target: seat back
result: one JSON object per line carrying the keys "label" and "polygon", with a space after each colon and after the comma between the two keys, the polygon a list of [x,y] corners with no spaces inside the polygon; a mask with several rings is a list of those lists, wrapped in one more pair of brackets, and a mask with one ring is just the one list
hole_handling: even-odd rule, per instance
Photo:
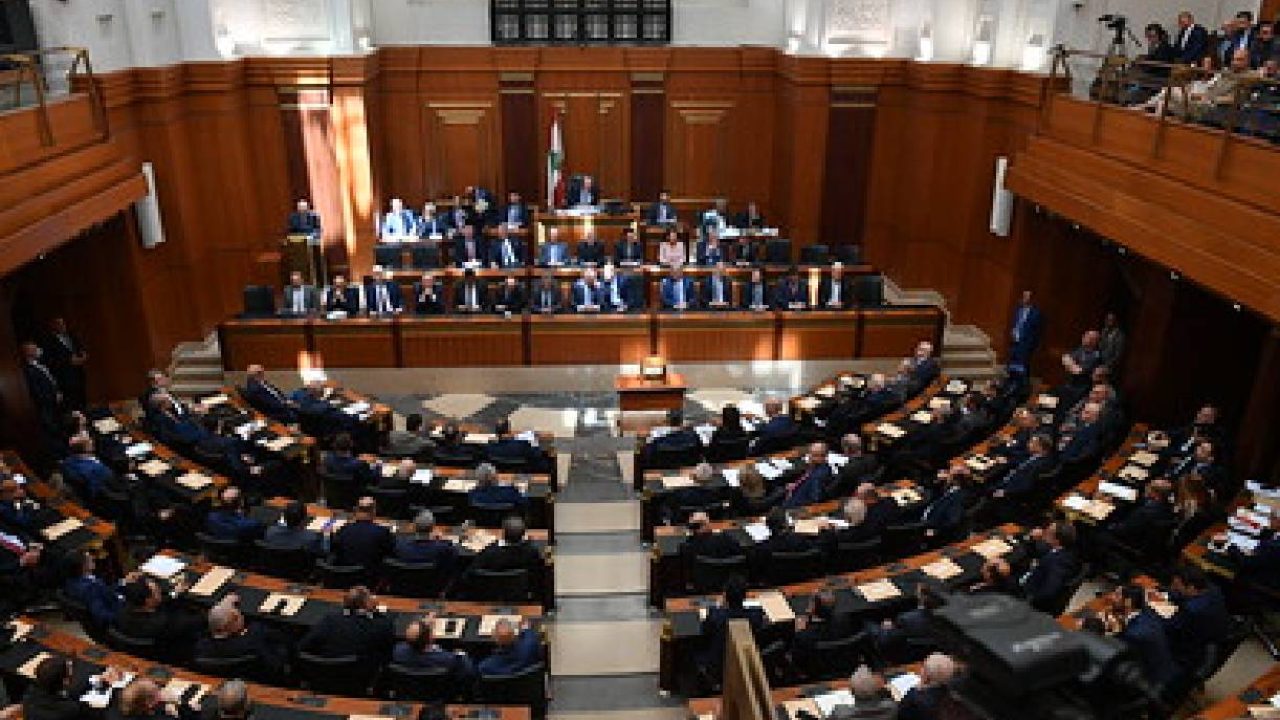
{"label": "seat back", "polygon": [[309,552],[303,548],[284,548],[275,546],[258,539],[254,544],[252,563],[258,570],[267,575],[301,582],[309,579],[315,568],[314,560]]}
{"label": "seat back", "polygon": [[715,558],[699,555],[694,558],[692,567],[690,571],[690,582],[695,592],[702,593],[719,593],[723,590],[728,579],[733,576],[746,577],[748,573],[747,558],[743,555],[724,558]]}
{"label": "seat back", "polygon": [[462,690],[454,680],[450,668],[444,667],[414,668],[392,663],[386,667],[383,685],[391,699],[406,701],[427,702],[449,702],[458,698]]}
{"label": "seat back", "polygon": [[801,248],[800,253],[800,260],[801,264],[812,265],[819,265],[826,264],[829,260],[829,249],[827,245],[823,244],[813,244]]}
{"label": "seat back", "polygon": [[366,584],[368,579],[368,573],[364,567],[356,565],[339,565],[332,562],[328,559],[319,559],[315,564],[320,574],[321,581],[324,587],[339,589],[347,589],[357,585]]}
{"label": "seat back", "polygon": [[765,262],[771,264],[790,264],[792,256],[791,243],[790,239],[772,239],[766,242],[765,251]]}
{"label": "seat back", "polygon": [[296,655],[295,670],[304,687],[319,693],[360,696],[366,694],[372,675],[367,663],[354,654],[334,657],[326,657],[300,651]]}
{"label": "seat back", "polygon": [[865,633],[856,633],[847,637],[829,640],[820,640],[814,643],[814,655],[820,659],[823,666],[822,671],[823,677],[848,677],[865,661],[864,647],[867,639]]}
{"label": "seat back", "polygon": [[257,655],[245,655],[232,658],[195,656],[192,661],[195,669],[202,673],[220,677],[255,677],[259,668]]}
{"label": "seat back", "polygon": [[825,559],[821,548],[815,547],[802,551],[795,552],[781,551],[771,553],[766,572],[766,582],[770,585],[783,585],[815,578],[823,574],[825,567]]}
{"label": "seat back", "polygon": [[402,253],[402,249],[397,245],[376,245],[374,249],[375,260],[375,264],[390,269],[399,269],[403,266]]}
{"label": "seat back", "polygon": [[702,459],[702,452],[701,447],[679,448],[668,448],[656,445],[648,454],[645,464],[646,469],[676,469],[698,464]]}
{"label": "seat back", "polygon": [[840,244],[833,247],[833,251],[834,259],[845,265],[857,265],[861,263],[862,257],[861,246],[856,244]]}
{"label": "seat back", "polygon": [[529,572],[524,569],[500,570],[471,569],[468,574],[467,594],[470,599],[503,602],[521,602],[529,599],[530,589]]}
{"label": "seat back", "polygon": [[483,703],[502,705],[522,705],[530,707],[533,717],[545,717],[547,701],[545,664],[539,662],[520,672],[508,675],[495,675],[481,676],[477,685],[476,698]]}
{"label": "seat back", "polygon": [[273,289],[269,286],[255,285],[249,285],[244,288],[243,295],[243,308],[242,317],[247,318],[270,317],[275,314],[275,298]]}
{"label": "seat back", "polygon": [[886,526],[882,536],[883,554],[888,557],[905,557],[919,553],[924,549],[924,526],[919,523],[906,523]]}
{"label": "seat back", "polygon": [[374,487],[369,489],[368,493],[375,499],[378,516],[397,519],[410,519],[412,515],[410,504],[408,500],[408,490],[404,488],[384,488]]}
{"label": "seat back", "polygon": [[383,560],[382,577],[386,582],[387,592],[393,595],[420,598],[430,598],[439,597],[445,579],[441,574],[437,564],[428,562],[418,563],[408,562],[394,558],[387,558]]}
{"label": "seat back", "polygon": [[356,503],[360,491],[354,479],[327,471],[320,463],[315,470],[322,498],[326,507],[337,509],[352,509]]}
{"label": "seat back", "polygon": [[106,631],[106,639],[109,646],[122,652],[151,660],[162,661],[164,658],[157,642],[150,638],[138,638],[126,635],[114,627],[108,627]]}
{"label": "seat back", "polygon": [[199,530],[195,535],[202,554],[211,562],[235,567],[243,563],[245,553],[245,546],[238,540],[216,537]]}
{"label": "seat back", "polygon": [[829,570],[833,573],[850,572],[872,567],[880,562],[882,542],[880,537],[874,537],[861,542],[838,542],[833,553]]}
{"label": "seat back", "polygon": [[512,503],[490,503],[472,502],[468,511],[469,515],[479,527],[500,528],[507,517],[519,513]]}
{"label": "seat back", "polygon": [[740,437],[713,440],[707,448],[705,453],[707,462],[715,463],[746,459],[750,443],[750,436],[744,435]]}
{"label": "seat back", "polygon": [[56,593],[56,600],[65,617],[79,624],[89,637],[99,643],[104,642],[106,637],[106,627],[95,622],[87,607],[83,604],[69,596],[60,588]]}
{"label": "seat back", "polygon": [[437,268],[441,266],[441,256],[439,247],[430,245],[424,245],[422,246],[415,246],[411,251],[411,260],[413,268],[423,270]]}
{"label": "seat back", "polygon": [[868,274],[855,277],[854,294],[859,305],[868,306],[878,306],[884,304],[884,298],[883,277],[878,274]]}

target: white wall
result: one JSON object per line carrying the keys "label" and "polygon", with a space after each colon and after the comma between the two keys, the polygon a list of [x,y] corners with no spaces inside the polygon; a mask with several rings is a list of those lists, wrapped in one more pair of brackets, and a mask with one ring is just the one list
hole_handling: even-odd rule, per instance
{"label": "white wall", "polygon": [[454,44],[475,45],[488,44],[490,40],[488,0],[376,0],[373,5],[373,39],[376,44]]}
{"label": "white wall", "polygon": [[782,47],[785,43],[787,26],[784,12],[785,0],[673,0],[673,43],[683,45],[764,45]]}

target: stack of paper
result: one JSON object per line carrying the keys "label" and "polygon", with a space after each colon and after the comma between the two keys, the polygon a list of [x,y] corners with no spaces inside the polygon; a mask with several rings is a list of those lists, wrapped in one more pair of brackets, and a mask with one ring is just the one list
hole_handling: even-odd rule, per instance
{"label": "stack of paper", "polygon": [[944,558],[921,567],[921,571],[926,574],[939,580],[944,581],[963,574],[963,569],[949,558]]}
{"label": "stack of paper", "polygon": [[447,492],[468,492],[476,486],[476,481],[471,479],[456,477],[447,479],[442,489]]}
{"label": "stack of paper", "polygon": [[1056,395],[1042,394],[1037,398],[1037,403],[1040,408],[1051,410],[1056,409],[1058,405],[1059,399]]}
{"label": "stack of paper", "polygon": [[900,438],[906,434],[903,429],[891,423],[881,423],[876,429],[878,433],[887,437],[896,439]]}
{"label": "stack of paper", "polygon": [[410,479],[410,482],[414,484],[430,484],[433,477],[433,471],[429,468],[419,468],[421,469],[416,469]]}
{"label": "stack of paper", "polygon": [[979,555],[988,560],[1004,556],[1012,550],[1008,543],[1002,538],[996,537],[983,541],[972,546],[972,550]]}
{"label": "stack of paper", "polygon": [[437,617],[434,621],[434,635],[439,638],[450,639],[462,638],[465,627],[465,618],[449,617]]}
{"label": "stack of paper", "polygon": [[226,394],[220,393],[208,397],[200,401],[200,404],[207,408],[209,408],[229,402],[229,398]]}
{"label": "stack of paper", "polygon": [[945,397],[934,397],[929,400],[928,407],[931,409],[948,409],[952,407],[952,399]]}
{"label": "stack of paper", "polygon": [[156,477],[169,471],[170,467],[167,463],[159,459],[152,459],[139,465],[138,469],[144,474],[151,477]]}
{"label": "stack of paper", "polygon": [[212,595],[234,576],[236,572],[235,568],[216,567],[205,573],[188,591],[194,595],[207,597]]}
{"label": "stack of paper", "polygon": [[1116,483],[1106,482],[1101,482],[1098,486],[1098,490],[1103,493],[1123,500],[1127,502],[1134,502],[1137,498],[1137,489],[1132,487]]}
{"label": "stack of paper", "polygon": [[783,473],[773,465],[771,463],[762,461],[756,463],[755,467],[764,478],[770,480],[780,477]]}
{"label": "stack of paper", "polygon": [[909,691],[920,685],[921,681],[920,676],[914,673],[905,673],[889,680],[887,684],[891,695],[896,702],[900,702]]}
{"label": "stack of paper", "polygon": [[894,584],[888,579],[881,580],[856,586],[856,590],[866,599],[870,602],[880,602],[896,598],[901,596],[900,592]]}
{"label": "stack of paper", "polygon": [[115,418],[109,417],[94,421],[93,426],[98,433],[105,434],[111,434],[121,431],[121,426]]}
{"label": "stack of paper", "polygon": [[185,562],[177,558],[165,555],[154,555],[139,567],[139,571],[160,579],[167,580],[183,570],[186,566]]}
{"label": "stack of paper", "polygon": [[721,472],[723,478],[726,484],[731,487],[739,487],[740,485],[738,468],[724,468]]}
{"label": "stack of paper", "polygon": [[199,472],[189,471],[175,479],[178,484],[188,489],[195,491],[201,490],[213,483],[213,479]]}
{"label": "stack of paper", "polygon": [[921,424],[928,424],[932,422],[933,416],[930,412],[923,410],[912,413],[909,418],[915,422]]}
{"label": "stack of paper", "polygon": [[129,458],[134,459],[144,456],[152,452],[153,446],[149,443],[141,442],[129,446],[125,449],[125,453]]}
{"label": "stack of paper", "polygon": [[1148,468],[1155,464],[1158,460],[1158,455],[1149,451],[1144,450],[1135,453],[1129,457],[1129,461]]}
{"label": "stack of paper", "polygon": [[463,438],[463,442],[467,444],[486,444],[493,441],[496,437],[495,435],[487,433],[466,433]]}
{"label": "stack of paper", "polygon": [[44,528],[41,532],[44,537],[51,542],[55,541],[67,534],[83,527],[83,523],[79,520],[75,518],[66,518],[61,521]]}
{"label": "stack of paper", "polygon": [[815,390],[815,395],[824,398],[831,398],[835,396],[836,392],[835,386],[831,385],[825,385]]}
{"label": "stack of paper", "polygon": [[751,523],[743,526],[743,530],[749,535],[754,542],[759,543],[765,541],[771,536],[771,532],[765,524],[761,523]]}
{"label": "stack of paper", "polygon": [[691,487],[695,485],[695,481],[690,477],[682,475],[674,475],[670,476],[664,476],[662,479],[663,487],[667,490]]}
{"label": "stack of paper", "polygon": [[954,395],[968,392],[969,386],[966,381],[959,379],[954,379],[949,381],[945,388],[946,393]]}
{"label": "stack of paper", "polygon": [[1119,471],[1118,476],[1122,478],[1140,481],[1148,477],[1149,473],[1147,469],[1136,465],[1127,465]]}

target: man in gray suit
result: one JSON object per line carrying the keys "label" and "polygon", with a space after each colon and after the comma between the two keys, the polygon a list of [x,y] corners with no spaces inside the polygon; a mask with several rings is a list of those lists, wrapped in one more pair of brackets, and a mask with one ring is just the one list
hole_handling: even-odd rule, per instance
{"label": "man in gray suit", "polygon": [[304,284],[302,273],[294,270],[290,275],[290,281],[285,287],[283,293],[283,301],[280,312],[285,315],[302,316],[316,312],[319,307],[319,293],[313,285]]}

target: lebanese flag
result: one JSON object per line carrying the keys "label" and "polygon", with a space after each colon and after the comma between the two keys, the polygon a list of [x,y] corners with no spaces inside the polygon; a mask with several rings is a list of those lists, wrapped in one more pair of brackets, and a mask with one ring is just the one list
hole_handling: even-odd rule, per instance
{"label": "lebanese flag", "polygon": [[547,200],[548,208],[564,207],[566,190],[562,171],[564,156],[563,141],[559,114],[555,114],[550,128],[550,140],[547,161]]}

